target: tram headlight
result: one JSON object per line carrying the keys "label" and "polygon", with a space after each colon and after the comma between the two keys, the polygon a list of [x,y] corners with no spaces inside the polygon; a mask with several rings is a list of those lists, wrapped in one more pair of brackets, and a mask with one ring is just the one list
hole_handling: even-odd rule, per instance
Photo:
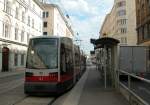
{"label": "tram headlight", "polygon": [[31,54],[34,54],[34,51],[32,49]]}

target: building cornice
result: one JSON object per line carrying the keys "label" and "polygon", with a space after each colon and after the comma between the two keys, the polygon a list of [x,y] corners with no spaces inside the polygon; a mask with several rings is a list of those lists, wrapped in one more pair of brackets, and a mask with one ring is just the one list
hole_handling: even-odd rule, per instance
{"label": "building cornice", "polygon": [[13,41],[6,39],[0,38],[0,41],[12,44],[20,45],[23,46],[28,47],[28,45],[23,43]]}
{"label": "building cornice", "polygon": [[43,11],[44,8],[42,4],[39,0],[33,0]]}
{"label": "building cornice", "polygon": [[[16,0],[17,2],[25,8],[30,10],[31,11],[39,17],[42,18],[36,11],[32,8],[31,7],[29,4],[22,0]],[[44,9],[38,0],[32,0],[43,10]]]}

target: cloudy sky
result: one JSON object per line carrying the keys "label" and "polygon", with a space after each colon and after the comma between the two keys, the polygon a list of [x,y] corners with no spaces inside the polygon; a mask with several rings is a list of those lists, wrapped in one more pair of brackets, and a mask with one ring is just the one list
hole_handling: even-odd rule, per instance
{"label": "cloudy sky", "polygon": [[[76,38],[82,40],[81,43],[81,48],[86,52],[84,53],[89,54],[92,49],[93,51],[93,46],[94,45],[90,44],[90,39],[93,38],[98,38],[99,36],[99,31],[102,24],[107,13],[109,13],[113,5],[114,0],[48,0],[52,3],[55,3],[59,5],[61,7],[65,14],[68,14],[70,18],[74,32],[75,32]],[[79,34],[77,37],[76,33],[80,33]]]}

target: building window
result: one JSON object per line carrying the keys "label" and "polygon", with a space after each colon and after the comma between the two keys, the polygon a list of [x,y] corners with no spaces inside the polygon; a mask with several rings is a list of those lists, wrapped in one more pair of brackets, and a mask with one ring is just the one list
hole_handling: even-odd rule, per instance
{"label": "building window", "polygon": [[150,8],[150,0],[147,0],[149,8]]}
{"label": "building window", "polygon": [[22,22],[25,22],[25,12],[23,10],[22,15]]}
{"label": "building window", "polygon": [[150,39],[150,23],[148,23],[148,39]]}
{"label": "building window", "polygon": [[144,29],[144,39],[147,39],[148,37],[148,26],[149,25],[145,24]]}
{"label": "building window", "polygon": [[5,24],[3,24],[3,37],[8,38],[9,36],[9,24],[7,23]]}
{"label": "building window", "polygon": [[122,16],[126,15],[126,10],[121,10],[120,11],[119,10],[117,14],[118,16]]}
{"label": "building window", "polygon": [[17,66],[18,64],[18,54],[16,52],[14,55],[14,66]]}
{"label": "building window", "polygon": [[15,31],[15,40],[18,40],[18,28],[16,26]]}
{"label": "building window", "polygon": [[140,30],[138,28],[137,31],[138,43],[140,42]]}
{"label": "building window", "polygon": [[17,6],[16,9],[15,18],[18,19],[19,15],[19,10]]}
{"label": "building window", "polygon": [[121,7],[126,5],[126,1],[121,1],[117,3],[117,7]]}
{"label": "building window", "polygon": [[28,16],[28,24],[26,25],[30,26],[30,16]]}
{"label": "building window", "polygon": [[8,36],[9,32],[9,27],[7,23],[5,26],[5,35],[3,35],[7,38],[9,35]]}
{"label": "building window", "polygon": [[24,63],[24,54],[21,54],[21,64],[23,67]]}
{"label": "building window", "polygon": [[46,27],[47,27],[47,22],[43,22],[43,26]]}
{"label": "building window", "polygon": [[27,43],[29,43],[30,35],[31,34],[27,33]]}
{"label": "building window", "polygon": [[6,13],[10,15],[11,15],[11,13],[10,2],[8,1],[6,1]]}
{"label": "building window", "polygon": [[21,42],[25,41],[24,40],[24,31],[22,31],[21,34]]}
{"label": "building window", "polygon": [[126,19],[121,19],[121,25],[127,24],[126,23]]}
{"label": "building window", "polygon": [[43,32],[43,35],[47,35],[47,32]]}
{"label": "building window", "polygon": [[32,19],[32,28],[34,28],[34,19]]}
{"label": "building window", "polygon": [[46,17],[48,17],[49,16],[49,12],[46,12]]}
{"label": "building window", "polygon": [[120,25],[125,25],[127,21],[127,19],[119,19],[121,20],[117,20],[117,24]]}
{"label": "building window", "polygon": [[49,12],[43,12],[43,18],[47,18],[49,16]]}
{"label": "building window", "polygon": [[141,26],[139,29],[138,27],[139,37],[139,41],[138,39],[139,43],[142,42],[144,34],[143,36],[143,28]]}
{"label": "building window", "polygon": [[127,28],[122,28],[120,29],[122,34],[128,33],[127,32]]}
{"label": "building window", "polygon": [[43,18],[45,18],[45,12],[43,12]]}
{"label": "building window", "polygon": [[146,39],[144,37],[145,34],[144,27],[142,27],[142,40]]}

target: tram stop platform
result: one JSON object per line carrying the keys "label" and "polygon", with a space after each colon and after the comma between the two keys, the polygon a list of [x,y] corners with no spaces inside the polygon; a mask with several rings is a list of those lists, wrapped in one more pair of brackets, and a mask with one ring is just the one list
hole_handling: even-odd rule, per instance
{"label": "tram stop platform", "polygon": [[121,93],[117,92],[117,90],[113,89],[105,89],[104,87],[103,80],[101,79],[99,71],[94,67],[88,67],[88,68],[84,75],[83,76],[73,89],[66,94],[61,97],[58,101],[53,104],[56,105],[130,105],[129,103]]}

